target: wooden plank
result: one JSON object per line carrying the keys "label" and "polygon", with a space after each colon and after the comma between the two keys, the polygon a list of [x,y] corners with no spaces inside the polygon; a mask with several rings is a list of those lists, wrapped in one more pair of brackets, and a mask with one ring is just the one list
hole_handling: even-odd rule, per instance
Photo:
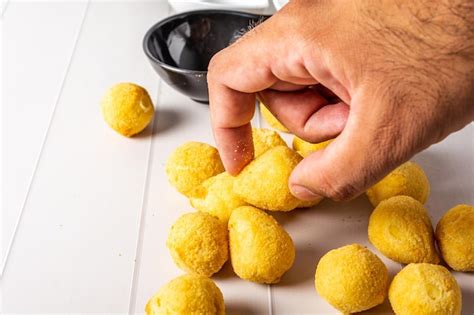
{"label": "wooden plank", "polygon": [[21,219],[20,215],[33,177],[54,111],[67,71],[84,15],[86,2],[74,3],[10,3],[8,12],[2,18],[2,115],[2,174],[2,208],[0,256],[0,275],[7,257],[7,253],[13,241],[15,228]]}
{"label": "wooden plank", "polygon": [[99,109],[99,101],[108,87],[120,81],[133,81],[147,88],[152,96],[156,95],[158,81],[142,51],[142,38],[147,29],[163,15],[163,4],[155,2],[128,2],[93,2],[90,6],[51,129],[25,209],[24,220],[3,279],[3,312],[36,313],[124,313],[128,311],[139,220],[141,210],[151,137],[149,128],[142,136],[130,139],[118,135],[103,122]]}

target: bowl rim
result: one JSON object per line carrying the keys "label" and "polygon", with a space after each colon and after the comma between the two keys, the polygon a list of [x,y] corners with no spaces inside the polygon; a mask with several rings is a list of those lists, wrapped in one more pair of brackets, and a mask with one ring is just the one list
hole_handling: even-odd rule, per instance
{"label": "bowl rim", "polygon": [[183,12],[169,16],[161,20],[156,23],[146,32],[142,42],[142,46],[145,53],[148,58],[153,61],[157,63],[162,67],[168,70],[171,70],[178,73],[193,74],[207,74],[208,70],[195,70],[179,68],[168,64],[160,60],[153,55],[147,45],[149,41],[152,34],[159,28],[173,20],[181,18],[185,16],[203,14],[227,14],[236,16],[240,16],[254,18],[266,17],[267,18],[272,15],[257,14],[235,10],[215,9],[204,9],[202,10],[196,10]]}

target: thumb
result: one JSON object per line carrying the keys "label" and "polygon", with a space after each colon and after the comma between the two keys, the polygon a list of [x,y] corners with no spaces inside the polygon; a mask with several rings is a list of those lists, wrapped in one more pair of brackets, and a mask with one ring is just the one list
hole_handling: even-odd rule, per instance
{"label": "thumb", "polygon": [[298,198],[304,200],[313,200],[323,196],[338,201],[351,199],[362,193],[374,183],[379,180],[408,157],[408,151],[401,147],[407,141],[400,141],[400,131],[392,127],[392,122],[385,123],[387,115],[380,111],[380,106],[372,106],[368,109],[367,104],[375,105],[374,101],[367,100],[360,104],[354,97],[347,123],[341,134],[325,149],[316,151],[301,161],[293,171],[289,180],[290,191]]}

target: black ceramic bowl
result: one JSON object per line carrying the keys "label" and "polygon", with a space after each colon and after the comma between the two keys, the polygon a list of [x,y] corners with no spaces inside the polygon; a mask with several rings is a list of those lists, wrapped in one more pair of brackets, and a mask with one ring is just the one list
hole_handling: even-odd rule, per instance
{"label": "black ceramic bowl", "polygon": [[154,69],[169,85],[197,102],[208,103],[207,68],[210,60],[214,54],[233,43],[252,26],[269,17],[229,10],[203,10],[182,13],[167,18],[157,23],[146,33],[143,43],[144,50]]}

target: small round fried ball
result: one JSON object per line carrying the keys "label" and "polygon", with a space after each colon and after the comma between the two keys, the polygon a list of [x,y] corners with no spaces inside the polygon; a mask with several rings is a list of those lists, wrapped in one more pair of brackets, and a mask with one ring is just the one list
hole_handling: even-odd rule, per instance
{"label": "small round fried ball", "polygon": [[447,211],[439,222],[436,229],[436,237],[439,248],[444,259],[449,266],[455,270],[460,271],[474,271],[474,208],[472,205],[459,205]]}
{"label": "small round fried ball", "polygon": [[293,140],[293,149],[298,152],[301,156],[306,157],[312,153],[316,151],[324,148],[328,146],[333,140],[333,139],[318,143],[311,143],[304,140],[296,136],[295,136]]}
{"label": "small round fried ball", "polygon": [[418,315],[422,314],[437,315],[455,315],[461,313],[461,291],[455,279],[445,267],[426,263],[420,263],[416,264],[410,264],[401,270],[394,278],[390,286],[389,293],[389,299],[394,312],[398,315]]}
{"label": "small round fried ball", "polygon": [[278,146],[267,151],[248,164],[235,179],[234,186],[235,192],[246,202],[259,208],[274,211],[289,211],[294,209],[300,205],[301,201],[292,195],[289,189],[288,184],[289,177],[292,171],[301,160],[301,156],[291,149],[285,146]]}
{"label": "small round fried ball", "polygon": [[262,116],[267,123],[273,128],[283,132],[288,133],[289,131],[270,111],[264,104],[260,102],[260,111]]}
{"label": "small round fried ball", "polygon": [[317,292],[329,303],[334,307],[344,313],[352,313],[366,310],[383,303],[387,295],[388,285],[388,272],[386,267],[382,261],[374,254],[366,248],[356,244],[352,244],[332,250],[325,254],[320,260],[317,266],[315,277],[315,284]]}
{"label": "small round fried ball", "polygon": [[440,262],[439,258],[436,252],[432,225],[427,210],[420,202],[409,196],[395,196],[380,203],[371,214],[368,227],[368,234],[370,242],[382,253],[389,258],[395,261],[406,264],[411,263],[419,263],[423,262],[436,264]]}
{"label": "small round fried ball", "polygon": [[176,221],[172,227],[167,240],[167,246],[170,251],[171,255],[178,267],[186,271],[208,277],[220,270],[229,257],[228,248],[228,235],[226,225],[215,217],[205,212],[186,213]]}
{"label": "small round fried ball", "polygon": [[204,181],[193,194],[194,196],[189,198],[191,205],[197,210],[209,213],[219,218],[219,219],[227,224],[230,216],[233,210],[241,206],[248,205],[233,191],[234,177],[224,171],[223,173],[219,174]]}
{"label": "small round fried ball", "polygon": [[223,296],[221,292],[214,282],[210,279],[199,275],[183,275],[172,280],[159,289],[159,290],[148,302],[145,309],[147,315],[200,315],[204,314],[215,315],[225,315],[225,308]]}
{"label": "small round fried ball", "polygon": [[221,173],[225,171],[217,149],[207,144],[198,142],[187,142],[176,149],[167,160],[166,167],[166,173],[171,184],[173,186],[181,193],[187,196],[191,196],[194,189],[201,184],[204,180]]}
{"label": "small round fried ball", "polygon": [[293,242],[289,235],[278,223],[274,218],[261,210],[250,206],[244,206],[236,209],[232,212],[228,225],[229,231],[229,239],[231,260],[234,271],[240,278],[260,283],[277,283],[286,271],[290,269],[294,261],[295,255],[295,250]]}
{"label": "small round fried ball", "polygon": [[403,195],[411,196],[423,204],[426,202],[430,192],[430,184],[422,168],[414,162],[406,162],[394,170],[376,184],[367,190],[367,195],[374,208],[382,201],[394,196]]}
{"label": "small round fried ball", "polygon": [[125,136],[130,137],[140,132],[145,129],[152,119],[154,114],[154,109],[153,104],[147,91],[142,87],[132,83],[120,83],[111,87],[106,93],[101,102],[101,110],[105,121],[112,129]]}
{"label": "small round fried ball", "polygon": [[286,143],[277,132],[269,129],[259,128],[253,128],[252,133],[254,148],[254,153],[255,157],[259,156],[270,149],[277,146],[286,146]]}

